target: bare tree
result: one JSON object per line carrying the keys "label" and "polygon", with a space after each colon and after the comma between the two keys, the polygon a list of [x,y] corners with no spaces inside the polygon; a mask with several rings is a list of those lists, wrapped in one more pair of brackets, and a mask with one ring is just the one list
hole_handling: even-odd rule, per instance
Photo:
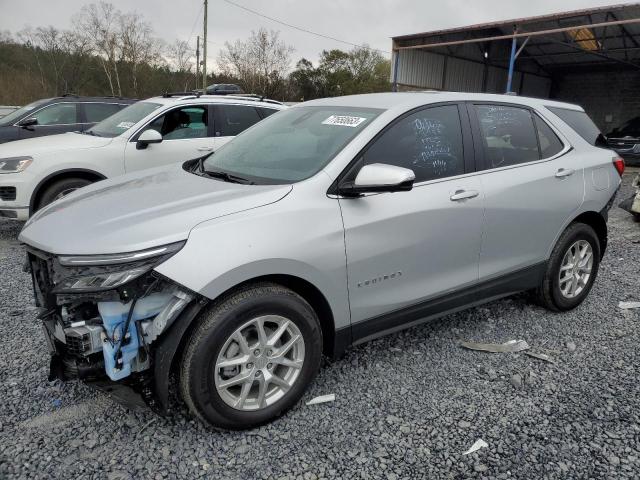
{"label": "bare tree", "polygon": [[237,40],[233,45],[227,42],[218,59],[218,65],[222,73],[239,78],[245,90],[269,96],[273,96],[283,88],[286,76],[290,68],[291,62],[291,55],[294,51],[293,47],[286,45],[279,37],[279,33],[261,28],[257,31],[252,31],[250,38],[246,41]]}
{"label": "bare tree", "polygon": [[169,66],[179,74],[180,83],[184,83],[183,91],[189,90],[188,86],[195,62],[194,61],[192,48],[187,41],[181,40],[177,40],[167,48],[167,57]]}
{"label": "bare tree", "polygon": [[89,40],[94,53],[100,57],[103,69],[111,90],[111,94],[115,95],[117,90],[118,96],[122,95],[118,65],[118,61],[122,56],[122,43],[118,34],[119,20],[122,14],[112,4],[102,1],[97,4],[91,4],[83,6],[79,13],[74,19],[74,23],[77,27],[78,33],[86,36]]}
{"label": "bare tree", "polygon": [[131,66],[131,70],[132,86],[134,95],[138,96],[138,67],[142,64],[153,64],[157,62],[160,56],[160,46],[158,41],[153,35],[153,30],[150,24],[144,20],[140,14],[136,13],[119,14],[119,31],[118,33],[122,43],[121,49],[122,59]]}

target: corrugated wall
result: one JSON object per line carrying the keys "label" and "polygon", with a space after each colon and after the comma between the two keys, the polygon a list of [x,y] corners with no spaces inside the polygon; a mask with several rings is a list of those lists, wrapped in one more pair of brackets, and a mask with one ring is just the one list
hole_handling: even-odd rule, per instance
{"label": "corrugated wall", "polygon": [[[482,92],[485,73],[485,64],[419,50],[402,50],[398,60],[398,75],[396,80],[399,85],[422,89],[431,89],[470,92]],[[548,97],[551,86],[551,80],[537,75],[526,73],[522,85],[524,91],[520,92],[523,73],[515,71],[513,80],[512,89],[519,94],[538,97]],[[486,75],[486,85],[483,91],[489,93],[504,93],[507,85],[508,69],[488,65]],[[391,81],[394,82],[395,52],[392,63]]]}
{"label": "corrugated wall", "polygon": [[[398,64],[398,75],[397,82],[400,84],[428,89],[443,89],[442,81],[445,57],[441,55],[431,53],[417,50],[405,50],[400,53]],[[398,53],[395,51],[392,63],[392,73],[391,78],[393,83],[394,76],[395,57]]]}

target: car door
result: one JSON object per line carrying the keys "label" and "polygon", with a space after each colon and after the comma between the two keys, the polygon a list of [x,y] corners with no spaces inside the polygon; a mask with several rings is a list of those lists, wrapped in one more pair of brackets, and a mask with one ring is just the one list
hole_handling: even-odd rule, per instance
{"label": "car door", "polygon": [[79,130],[81,119],[77,103],[71,102],[59,102],[43,107],[24,118],[36,118],[37,124],[25,127],[20,127],[19,138],[23,139],[37,137],[62,133]]}
{"label": "car door", "polygon": [[554,241],[572,214],[581,204],[584,190],[582,166],[577,154],[572,152],[569,143],[540,114],[527,107],[509,104],[479,104],[468,104],[481,161],[481,187],[485,197],[485,223],[480,258],[479,277],[480,281],[502,276],[529,267],[540,266],[547,258]]}
{"label": "car door", "polygon": [[256,107],[250,105],[232,104],[218,104],[214,106],[215,116],[215,120],[214,124],[215,128],[215,149],[219,148],[240,133],[261,120],[261,118]]}
{"label": "car door", "polygon": [[369,194],[356,198],[339,198],[344,226],[352,325],[367,328],[367,321],[390,312],[402,311],[410,306],[425,305],[431,300],[475,283],[478,277],[478,261],[483,215],[483,204],[479,180],[473,173],[473,150],[466,113],[458,104],[441,104],[414,111],[401,117],[387,127],[364,150],[343,181],[353,179],[362,165],[377,163],[390,164],[412,169],[416,177],[413,189],[407,192]]}
{"label": "car door", "polygon": [[[129,172],[168,164],[182,162],[202,156],[213,151],[214,147],[210,117],[210,106],[205,104],[196,104],[177,107],[165,111],[157,116],[134,134],[127,143],[125,150],[125,170]],[[158,131],[163,137],[162,142],[141,147],[137,142],[138,136],[149,128]]]}

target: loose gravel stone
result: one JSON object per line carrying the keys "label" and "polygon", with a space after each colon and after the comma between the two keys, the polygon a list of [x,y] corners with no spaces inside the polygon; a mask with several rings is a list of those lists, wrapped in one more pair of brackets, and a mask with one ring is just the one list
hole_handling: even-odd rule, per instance
{"label": "loose gravel stone", "polygon": [[[81,383],[48,382],[48,354],[33,303],[30,277],[22,271],[24,252],[16,240],[21,224],[0,220],[0,346],[0,479],[104,479],[115,480],[175,478],[247,479],[422,478],[640,478],[640,384],[637,379],[640,362],[640,309],[622,312],[617,306],[619,301],[640,301],[640,227],[629,214],[614,206],[610,214],[609,245],[592,292],[579,308],[559,315],[535,306],[526,294],[500,300],[352,348],[344,358],[324,366],[301,402],[277,421],[248,432],[213,431],[193,419],[179,401],[168,417],[160,417],[148,411],[131,411]],[[556,365],[519,354],[492,354],[459,348],[460,340],[500,343],[523,338],[535,351],[552,355]],[[305,407],[304,401],[326,393],[336,393],[335,403]],[[462,455],[479,437],[490,446],[469,455]],[[617,202],[631,193],[632,174],[627,174]],[[509,383],[514,375],[521,375],[518,389]],[[570,352],[567,342],[580,346]]]}

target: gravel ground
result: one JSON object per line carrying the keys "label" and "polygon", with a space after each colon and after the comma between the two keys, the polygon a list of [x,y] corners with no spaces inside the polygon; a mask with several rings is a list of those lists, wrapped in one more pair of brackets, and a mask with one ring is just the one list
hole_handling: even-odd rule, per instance
{"label": "gravel ground", "polygon": [[[583,305],[571,313],[553,314],[527,303],[525,295],[502,300],[377,340],[351,350],[344,359],[323,368],[305,398],[335,392],[336,402],[306,407],[303,401],[276,423],[248,432],[213,432],[191,419],[183,407],[166,419],[145,411],[133,413],[81,384],[47,383],[48,357],[39,324],[34,319],[29,276],[21,271],[23,254],[15,239],[21,225],[9,222],[0,223],[0,287],[5,295],[0,311],[0,477],[15,478],[225,478],[551,478],[640,478],[640,438],[639,329],[640,309],[623,311],[616,306],[620,300],[640,300],[640,228],[627,213],[615,207],[611,214],[609,247],[592,293]],[[491,342],[525,339],[535,351],[550,354],[555,365],[520,354],[491,354],[461,349],[458,344],[461,339]],[[461,454],[481,437],[489,446],[465,457]],[[629,195],[632,175],[628,172],[620,199]]]}

